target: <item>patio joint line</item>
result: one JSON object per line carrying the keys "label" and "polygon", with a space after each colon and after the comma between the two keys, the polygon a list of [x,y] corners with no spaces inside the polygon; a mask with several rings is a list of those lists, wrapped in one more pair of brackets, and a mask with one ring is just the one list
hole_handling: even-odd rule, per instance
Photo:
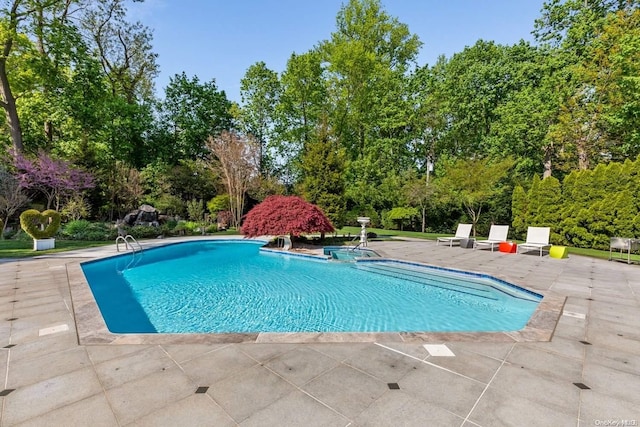
{"label": "patio joint line", "polygon": [[485,385],[485,383],[476,379],[467,376],[451,370],[438,365],[416,357],[403,352],[384,345],[376,342],[374,344],[381,347],[413,359],[428,365],[445,371],[461,377],[481,384]]}
{"label": "patio joint line", "polygon": [[469,411],[462,424],[461,423],[461,427],[468,421],[470,416],[475,409],[493,381],[506,362],[506,360],[516,345],[514,343],[509,351],[505,356],[504,359],[489,381],[486,385],[482,392],[472,407]]}
{"label": "patio joint line", "polygon": [[[299,386],[283,376],[279,373],[269,367],[265,365],[262,368],[266,369],[272,373],[285,381],[294,387],[297,391],[301,392],[322,405],[333,412],[350,421],[348,425],[352,423],[350,418],[336,409],[332,407],[315,396],[311,394]],[[318,375],[306,382],[303,386],[309,383],[315,379],[331,371],[337,367],[335,367]],[[292,393],[290,393],[277,399],[272,404],[282,399]]]}

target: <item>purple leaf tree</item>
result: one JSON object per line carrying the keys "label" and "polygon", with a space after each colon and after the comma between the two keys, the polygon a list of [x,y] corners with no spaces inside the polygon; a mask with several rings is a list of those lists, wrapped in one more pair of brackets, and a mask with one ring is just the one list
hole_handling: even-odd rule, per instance
{"label": "purple leaf tree", "polygon": [[59,210],[61,204],[70,197],[94,186],[94,179],[91,174],[75,167],[65,160],[54,159],[41,150],[35,159],[30,159],[19,153],[13,153],[14,163],[19,181],[22,188],[35,191],[44,195],[47,200],[47,209],[51,209],[53,204],[55,210]]}

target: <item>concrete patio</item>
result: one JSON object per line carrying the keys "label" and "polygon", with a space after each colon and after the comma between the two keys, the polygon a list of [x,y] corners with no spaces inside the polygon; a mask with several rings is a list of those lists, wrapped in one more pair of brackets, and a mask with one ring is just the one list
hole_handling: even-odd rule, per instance
{"label": "concrete patio", "polygon": [[[639,425],[640,413],[640,266],[576,256],[561,260],[529,254],[512,254],[438,246],[433,241],[372,241],[370,247],[387,257],[492,274],[514,283],[546,294],[567,297],[550,341],[530,341],[520,334],[497,340],[471,334],[421,336],[388,341],[382,336],[373,342],[227,343],[203,339],[134,344],[123,340],[102,344],[79,344],[77,322],[85,329],[87,320],[76,316],[70,283],[77,282],[78,262],[115,254],[115,245],[16,261],[0,260],[0,367],[5,375],[0,392],[2,426],[236,426],[489,426],[572,426]],[[437,349],[450,350],[455,356],[434,356]],[[430,353],[424,344],[445,344]],[[147,247],[163,241],[144,242]]]}

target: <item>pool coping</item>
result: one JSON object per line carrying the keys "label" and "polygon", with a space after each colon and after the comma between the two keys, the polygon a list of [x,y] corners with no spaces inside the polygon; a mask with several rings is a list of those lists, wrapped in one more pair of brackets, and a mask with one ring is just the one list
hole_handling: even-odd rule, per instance
{"label": "pool coping", "polygon": [[[128,334],[111,333],[108,329],[84,275],[79,260],[67,264],[67,277],[71,296],[72,310],[74,315],[78,341],[81,345],[164,344],[256,343],[336,343],[359,342],[433,342],[454,341],[477,342],[529,342],[550,341],[563,310],[566,297],[551,291],[533,291],[506,278],[493,274],[491,276],[519,287],[527,291],[542,295],[542,299],[525,327],[519,331],[499,332],[355,332],[319,332],[305,333],[301,332],[281,333],[270,332],[250,333]],[[378,258],[390,261],[439,268],[429,264],[393,258]],[[312,255],[298,254],[269,250],[289,255],[322,258]],[[487,275],[481,272],[467,271],[474,274]],[[91,261],[108,257],[96,257]]]}

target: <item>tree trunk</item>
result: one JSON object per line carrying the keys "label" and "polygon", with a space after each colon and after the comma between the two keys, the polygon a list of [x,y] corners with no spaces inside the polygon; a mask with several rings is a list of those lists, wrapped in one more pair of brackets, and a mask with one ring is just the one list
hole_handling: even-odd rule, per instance
{"label": "tree trunk", "polygon": [[589,160],[586,148],[587,143],[586,138],[582,138],[577,145],[578,155],[578,166],[579,170],[585,170],[589,169]]}
{"label": "tree trunk", "polygon": [[13,45],[14,37],[16,33],[18,20],[17,12],[20,5],[20,0],[14,0],[8,15],[10,18],[8,27],[5,28],[6,36],[0,55],[0,104],[5,111],[7,121],[10,131],[10,135],[14,149],[19,153],[23,152],[23,148],[22,134],[14,96],[10,86],[6,68],[6,62],[10,55]]}
{"label": "tree trunk", "polygon": [[[0,104],[5,111],[7,121],[14,150],[19,153],[23,152],[23,145],[21,128],[18,115],[14,95],[13,97],[6,70],[6,56],[4,57],[0,57]],[[7,47],[5,45],[5,51],[7,51]]]}
{"label": "tree trunk", "polygon": [[[5,240],[5,236],[4,238],[6,228],[10,217],[8,214],[7,216],[3,222],[2,223],[2,229],[0,232],[0,240]],[[0,221],[2,221],[1,218]]]}
{"label": "tree trunk", "polygon": [[547,178],[551,176],[552,176],[552,148],[547,146],[544,150],[544,164],[543,179]]}
{"label": "tree trunk", "polygon": [[46,139],[49,144],[50,147],[53,142],[53,124],[51,121],[47,120],[44,124],[44,131]]}

